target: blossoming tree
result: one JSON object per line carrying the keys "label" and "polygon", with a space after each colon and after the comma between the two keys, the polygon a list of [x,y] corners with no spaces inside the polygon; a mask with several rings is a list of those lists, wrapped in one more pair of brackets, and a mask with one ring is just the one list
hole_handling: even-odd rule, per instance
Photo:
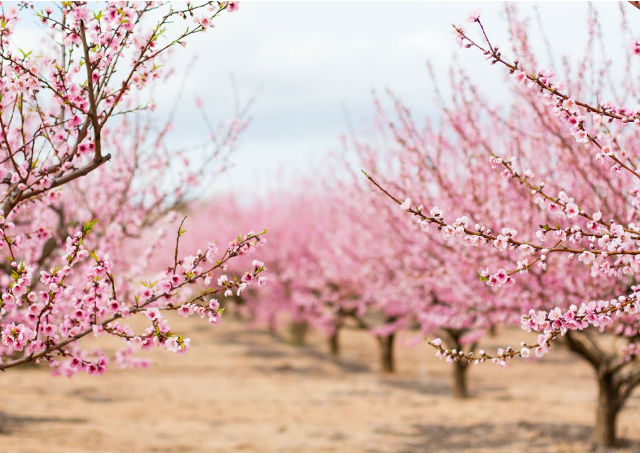
{"label": "blossoming tree", "polygon": [[[482,336],[495,325],[518,325],[520,312],[526,308],[522,301],[503,297],[504,291],[484,285],[475,278],[475,269],[492,264],[492,257],[482,250],[455,247],[447,242],[430,240],[427,235],[415,233],[425,226],[409,222],[400,216],[400,210],[389,210],[385,200],[378,198],[371,200],[370,189],[361,186],[357,197],[359,206],[368,203],[373,208],[371,228],[383,232],[386,224],[393,225],[387,234],[394,238],[386,247],[401,259],[380,261],[405,277],[398,291],[411,301],[410,318],[419,324],[424,335],[442,335],[450,350],[474,352]],[[406,194],[431,199],[438,199],[440,208],[433,209],[435,213],[448,207],[465,207],[466,216],[458,220],[464,224],[484,215],[493,207],[507,211],[510,207],[503,203],[498,206],[491,190],[495,180],[490,171],[480,172],[481,168],[476,161],[472,167],[475,178],[470,178],[457,159],[469,162],[474,148],[463,147],[429,125],[419,129],[411,118],[408,109],[392,96],[394,116],[386,113],[380,101],[376,100],[376,121],[381,137],[375,141],[354,139],[346,144],[358,153],[361,165],[377,175],[385,175],[386,181]],[[454,396],[468,397],[466,373],[469,362],[451,356],[446,359],[452,363],[452,385]],[[445,127],[446,118],[439,128]],[[454,264],[456,271],[450,272]]]}
{"label": "blossoming tree", "polygon": [[[536,342],[522,343],[519,348],[503,348],[494,353],[453,350],[439,339],[431,341],[440,356],[454,361],[481,362],[488,360],[503,365],[512,357],[543,356],[555,341],[563,339],[570,349],[593,366],[599,387],[595,439],[599,445],[611,446],[616,443],[615,425],[618,413],[640,380],[637,356],[639,292],[635,278],[639,263],[637,214],[639,178],[634,150],[638,145],[636,127],[640,113],[628,107],[638,90],[632,57],[638,53],[637,40],[629,47],[625,73],[620,81],[626,90],[616,90],[609,60],[598,62],[592,57],[602,38],[595,13],[590,16],[588,46],[585,58],[579,61],[574,72],[565,67],[564,82],[558,82],[552,70],[539,70],[524,23],[508,7],[509,29],[514,43],[509,58],[489,38],[477,14],[469,18],[479,30],[478,37],[456,25],[453,30],[461,46],[479,51],[485,58],[511,75],[515,101],[508,110],[491,104],[462,70],[453,71],[454,89],[450,101],[439,101],[445,124],[435,141],[451,141],[447,156],[462,170],[456,179],[471,184],[484,184],[488,168],[494,169],[494,182],[487,199],[476,200],[477,191],[462,191],[457,204],[451,205],[440,181],[430,181],[413,191],[369,173],[369,180],[415,218],[421,228],[437,238],[437,233],[453,248],[467,247],[483,250],[482,254],[495,256],[487,269],[478,268],[478,279],[491,288],[500,288],[510,297],[531,306],[521,317],[522,328],[539,334]],[[414,154],[421,171],[434,160],[433,146],[425,144],[423,134],[404,146],[406,154]],[[623,31],[629,29],[623,14]],[[446,211],[434,206],[444,202]],[[455,221],[449,218],[456,211],[459,216]],[[601,101],[608,96],[613,102]]]}
{"label": "blossoming tree", "polygon": [[[269,285],[258,293],[246,292],[235,309],[247,313],[255,325],[266,325],[274,331],[283,321],[289,324],[291,333],[304,334],[304,326],[313,326],[328,336],[330,352],[337,356],[339,350],[339,332],[346,324],[371,332],[379,345],[381,370],[394,370],[393,345],[396,331],[406,325],[411,317],[410,302],[417,299],[408,295],[408,285],[401,272],[394,272],[394,267],[402,258],[402,241],[391,239],[390,230],[366,228],[374,208],[355,210],[341,198],[355,191],[350,182],[337,189],[333,180],[328,188],[306,179],[300,186],[304,185],[305,192],[275,191],[249,203],[242,203],[231,198],[214,199],[192,206],[189,220],[193,226],[184,238],[194,245],[209,237],[205,226],[213,224],[223,239],[230,236],[234,231],[255,229],[255,225],[265,225],[269,231],[269,243],[261,250],[261,255],[269,264]],[[402,214],[385,206],[398,223],[406,224],[406,219]],[[367,193],[359,180],[359,194]],[[392,249],[388,243],[395,242],[397,246]],[[298,335],[294,342],[299,342],[303,339]]]}
{"label": "blossoming tree", "polygon": [[[174,222],[175,239],[150,234],[170,222],[172,209],[182,202],[203,175],[197,167],[186,165],[183,173],[175,171],[174,161],[188,157],[166,149],[163,129],[152,139],[151,122],[140,121],[139,94],[161,76],[161,58],[173,47],[184,44],[191,35],[204,31],[221,12],[238,7],[233,3],[207,2],[183,5],[125,2],[101,4],[64,3],[36,14],[48,32],[51,46],[41,53],[22,51],[14,33],[26,16],[33,13],[34,6],[0,8],[0,159],[1,248],[5,257],[0,266],[0,358],[2,371],[29,362],[46,362],[57,372],[69,375],[82,370],[94,374],[105,372],[109,358],[99,351],[83,349],[80,340],[89,334],[120,336],[125,346],[115,357],[121,366],[145,364],[132,356],[134,349],[160,347],[179,352],[187,349],[190,340],[172,330],[161,312],[171,311],[208,318],[214,324],[221,314],[215,295],[241,289],[265,268],[257,261],[241,280],[223,275],[229,261],[261,244],[261,233],[239,236],[220,252],[213,242],[183,258],[178,253],[183,228]],[[158,247],[173,247],[173,258],[159,276],[144,274],[151,252]],[[205,155],[212,158],[231,145],[243,126],[237,121],[228,126],[228,134]],[[137,334],[124,320],[139,313],[148,317],[150,327]],[[201,291],[188,290],[197,284],[205,284]],[[187,26],[176,31],[179,22]]]}

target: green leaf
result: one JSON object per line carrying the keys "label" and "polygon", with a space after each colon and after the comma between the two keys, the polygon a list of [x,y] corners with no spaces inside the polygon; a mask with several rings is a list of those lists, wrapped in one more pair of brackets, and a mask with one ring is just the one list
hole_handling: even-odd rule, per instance
{"label": "green leaf", "polygon": [[157,281],[142,281],[140,282],[143,287],[150,288],[150,289],[154,287],[157,282]]}
{"label": "green leaf", "polygon": [[85,235],[91,232],[94,226],[98,223],[98,219],[92,219],[87,222],[83,222],[82,226],[82,230]]}

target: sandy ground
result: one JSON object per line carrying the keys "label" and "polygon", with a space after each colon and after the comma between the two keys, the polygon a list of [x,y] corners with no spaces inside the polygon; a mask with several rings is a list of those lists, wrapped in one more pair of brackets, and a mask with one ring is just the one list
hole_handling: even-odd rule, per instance
{"label": "sandy ground", "polygon": [[[375,340],[362,331],[347,331],[342,337],[342,357],[336,361],[327,356],[325,340],[317,334],[310,335],[308,346],[297,347],[265,332],[247,330],[247,326],[226,316],[221,325],[213,329],[194,320],[180,320],[174,327],[189,331],[193,339],[192,350],[186,355],[153,352],[154,366],[147,370],[112,370],[102,377],[78,376],[72,379],[51,377],[47,370],[33,367],[10,371],[0,377],[0,451],[315,451],[420,452],[443,451],[584,451],[590,449],[590,428],[594,413],[595,387],[589,367],[559,348],[541,363],[514,362],[506,370],[487,365],[470,369],[471,400],[453,401],[449,395],[449,366],[437,360],[425,344],[410,348],[398,345],[398,373],[385,376],[377,371]],[[627,442],[626,451],[640,451],[640,394],[631,398],[621,417],[619,430]],[[509,331],[489,340],[488,345],[516,344],[520,331]]]}

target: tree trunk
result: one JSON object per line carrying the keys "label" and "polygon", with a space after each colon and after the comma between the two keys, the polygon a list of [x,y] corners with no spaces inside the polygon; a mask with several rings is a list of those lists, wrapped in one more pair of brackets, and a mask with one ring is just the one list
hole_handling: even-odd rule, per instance
{"label": "tree trunk", "polygon": [[454,362],[453,363],[453,396],[459,399],[463,399],[468,397],[467,381],[467,375],[468,363],[459,360]]}
{"label": "tree trunk", "polygon": [[595,425],[593,436],[594,444],[599,448],[607,448],[615,447],[617,443],[616,432],[617,417],[628,394],[623,395],[620,391],[620,385],[615,384],[620,379],[621,368],[608,368],[615,357],[609,355],[599,347],[595,341],[590,340],[588,331],[582,333],[569,331],[566,335],[565,339],[570,350],[589,362],[594,369],[598,384],[598,394]]}
{"label": "tree trunk", "polygon": [[339,356],[340,351],[339,336],[339,330],[340,329],[336,328],[333,333],[328,339],[329,347],[330,354],[335,357]]}
{"label": "tree trunk", "polygon": [[291,342],[295,345],[304,345],[305,343],[306,334],[308,330],[308,321],[294,321],[289,325],[289,330],[291,337]]}
{"label": "tree trunk", "polygon": [[[469,363],[460,359],[451,363],[452,369],[452,394],[454,398],[459,399],[469,398],[467,383],[467,371]],[[466,331],[462,329],[454,329],[444,328],[442,330],[445,343],[449,349],[454,349],[457,351],[463,351],[464,347],[460,340]],[[469,352],[475,351],[478,342],[474,342],[469,348]]]}
{"label": "tree trunk", "polygon": [[[276,318],[274,314],[270,314],[268,317],[267,324],[267,329],[268,333],[272,336],[277,336],[277,322]],[[252,315],[252,322],[255,318],[255,315]]]}
{"label": "tree trunk", "polygon": [[597,407],[594,440],[598,447],[615,447],[617,443],[616,432],[616,424],[619,411],[618,398],[614,384],[612,374],[606,373],[598,377],[598,385],[599,389]]}
{"label": "tree trunk", "polygon": [[383,372],[391,373],[395,371],[395,363],[393,351],[393,345],[395,337],[395,334],[391,334],[387,336],[381,336],[377,337],[379,343],[380,349],[381,368]]}

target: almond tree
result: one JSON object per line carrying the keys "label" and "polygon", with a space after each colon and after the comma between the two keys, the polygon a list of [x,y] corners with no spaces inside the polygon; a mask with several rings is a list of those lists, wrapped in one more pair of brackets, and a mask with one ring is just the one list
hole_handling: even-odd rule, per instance
{"label": "almond tree", "polygon": [[[80,340],[89,334],[120,336],[125,347],[115,355],[120,366],[135,366],[147,363],[133,356],[134,349],[160,347],[179,352],[187,349],[190,340],[171,330],[162,312],[171,311],[208,318],[214,324],[222,314],[214,295],[238,291],[265,269],[256,262],[241,281],[224,274],[228,262],[261,244],[262,234],[240,236],[219,252],[214,242],[179,259],[180,237],[185,230],[174,221],[175,239],[151,234],[169,221],[172,210],[198,186],[198,178],[205,176],[193,165],[178,173],[174,164],[185,156],[166,148],[162,130],[154,138],[144,111],[154,106],[137,104],[147,88],[162,76],[162,57],[171,49],[208,28],[223,11],[236,9],[237,4],[212,2],[182,5],[144,2],[87,4],[66,2],[36,14],[34,6],[0,7],[0,161],[2,214],[0,224],[4,261],[0,266],[0,326],[2,370],[30,362],[46,362],[57,372],[69,375],[83,370],[95,375],[106,371],[108,359],[101,351],[83,349]],[[50,44],[37,53],[24,51],[13,35],[27,15],[35,14],[45,27]],[[159,276],[148,275],[148,258],[158,246],[174,249],[173,257]],[[206,156],[214,157],[233,143],[242,123],[234,122],[229,128],[229,140],[216,143]],[[138,314],[148,317],[150,327],[136,334],[123,320]],[[204,284],[204,290],[190,291],[196,284]]]}
{"label": "almond tree", "polygon": [[[562,83],[550,69],[541,69],[532,51],[527,30],[510,7],[507,14],[513,44],[508,58],[490,39],[477,13],[469,18],[478,31],[474,34],[454,25],[454,32],[461,47],[475,50],[511,77],[514,100],[509,108],[501,108],[484,98],[472,80],[460,68],[452,70],[453,89],[451,98],[439,102],[445,124],[435,137],[429,135],[417,137],[432,140],[423,146],[405,145],[406,154],[416,154],[416,162],[434,160],[433,141],[450,141],[445,159],[453,161],[460,173],[452,180],[456,190],[470,184],[486,184],[488,168],[493,170],[494,183],[486,186],[487,199],[476,199],[477,191],[461,191],[459,201],[452,205],[440,182],[430,180],[425,187],[402,187],[402,181],[395,185],[371,173],[368,180],[410,214],[431,237],[440,238],[455,249],[470,247],[493,259],[486,269],[478,267],[478,279],[491,288],[498,288],[531,306],[521,316],[521,327],[539,334],[536,342],[524,342],[517,348],[502,348],[495,352],[467,352],[448,348],[439,338],[431,341],[439,356],[452,360],[477,363],[489,360],[502,366],[512,357],[543,356],[558,339],[593,366],[599,387],[595,440],[601,446],[614,446],[616,417],[640,379],[637,357],[639,290],[637,286],[639,232],[636,222],[639,193],[636,122],[640,121],[640,112],[625,106],[637,103],[637,62],[632,59],[640,52],[638,41],[632,41],[618,86],[606,53],[599,62],[594,56],[601,47],[602,35],[595,11],[590,13],[586,56],[573,66],[567,58]],[[622,32],[628,37],[628,27],[623,10]],[[455,262],[455,251],[447,266]]]}

